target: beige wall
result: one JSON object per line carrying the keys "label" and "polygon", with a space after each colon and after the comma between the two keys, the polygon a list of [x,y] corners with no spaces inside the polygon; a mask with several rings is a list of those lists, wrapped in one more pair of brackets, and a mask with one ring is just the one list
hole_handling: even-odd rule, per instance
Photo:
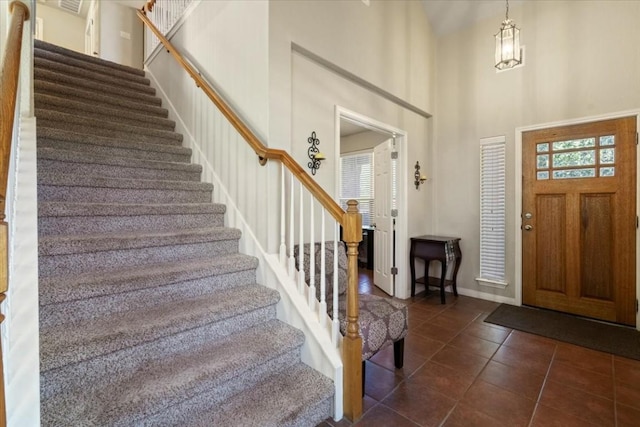
{"label": "beige wall", "polygon": [[69,49],[84,53],[84,42],[85,20],[81,17],[69,13],[56,8],[51,7],[37,1],[36,6],[36,16],[43,19],[43,40]]}
{"label": "beige wall", "polygon": [[101,1],[99,7],[99,24],[98,28],[99,34],[99,54],[101,58],[121,64],[142,69],[143,63],[143,24],[136,15],[136,9],[122,5],[112,1]]}
{"label": "beige wall", "polygon": [[[435,40],[421,2],[412,1],[374,1],[368,6],[359,1],[270,1],[269,11],[269,146],[286,149],[305,169],[307,164],[307,138],[315,130],[327,159],[314,178],[329,194],[337,196],[339,143],[336,139],[335,107],[339,106],[407,132],[405,144],[406,162],[399,165],[399,177],[405,179],[408,221],[406,225],[409,236],[425,234],[432,230],[432,187],[429,182],[418,190],[411,186],[414,162],[418,159],[428,170],[432,156],[432,131],[431,120],[391,101],[372,90],[363,87],[292,48],[293,43],[326,61],[357,76],[372,85],[429,114],[434,109]],[[397,283],[400,295],[408,288],[409,283]],[[408,260],[399,260],[398,268],[408,270]]]}
{"label": "beige wall", "polygon": [[[574,1],[532,1],[511,9],[510,16],[521,29],[521,43],[526,46],[526,65],[522,68],[496,74],[493,65],[493,37],[503,17],[499,16],[480,23],[474,27],[439,39],[437,47],[437,88],[435,120],[435,186],[436,232],[461,236],[463,257],[458,286],[472,292],[483,292],[509,298],[515,297],[516,226],[515,197],[515,128],[640,108],[640,25],[640,1]],[[510,284],[503,292],[479,287],[474,280],[479,271],[479,138],[505,135],[507,146],[507,277]]]}
{"label": "beige wall", "polygon": [[340,142],[340,154],[349,153],[366,150],[373,150],[374,147],[389,139],[389,135],[380,133],[373,131],[368,131],[364,131],[352,135],[341,137]]}

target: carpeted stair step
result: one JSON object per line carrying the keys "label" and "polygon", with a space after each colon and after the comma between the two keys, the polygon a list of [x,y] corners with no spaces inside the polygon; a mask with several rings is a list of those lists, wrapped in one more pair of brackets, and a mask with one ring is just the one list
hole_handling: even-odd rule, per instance
{"label": "carpeted stair step", "polygon": [[67,86],[93,92],[99,94],[115,97],[123,98],[137,102],[151,105],[160,106],[162,102],[161,99],[151,94],[147,94],[112,85],[86,80],[77,76],[73,76],[40,67],[34,68],[34,79]]}
{"label": "carpeted stair step", "polygon": [[84,75],[84,73],[89,72],[101,74],[115,78],[122,79],[135,83],[147,86],[150,86],[150,81],[146,76],[132,73],[124,70],[120,70],[104,64],[90,62],[83,59],[77,58],[67,55],[42,49],[34,46],[34,57],[44,59],[77,68],[77,71],[73,74],[80,75]]}
{"label": "carpeted stair step", "polygon": [[80,273],[87,271],[105,271],[111,268],[131,267],[137,264],[157,263],[233,254],[238,252],[238,240],[241,234],[237,229],[218,227],[157,232],[121,233],[112,233],[88,235],[44,236],[39,239],[39,277],[65,274]]}
{"label": "carpeted stair step", "polygon": [[305,338],[302,333],[276,319],[279,292],[257,284],[258,259],[239,253],[241,232],[224,226],[225,206],[212,203],[212,185],[200,182],[202,167],[190,163],[192,151],[182,145],[182,139],[144,72],[37,41],[34,52],[35,113],[37,118],[38,182],[41,424],[45,425],[102,426],[202,426],[225,425],[314,427],[332,414],[334,388],[331,381],[301,363],[300,350]]}
{"label": "carpeted stair step", "polygon": [[[99,357],[88,358],[81,362],[69,364],[41,372],[41,394],[44,401],[62,393],[68,392],[78,387],[85,387],[88,382],[94,387],[102,387],[124,377],[131,375],[153,361],[169,358],[181,353],[185,353],[207,342],[214,342],[258,325],[262,325],[276,317],[276,308],[274,304],[262,304],[260,308],[247,310],[239,303],[221,301],[222,305],[213,300],[209,316],[214,314],[213,308],[218,310],[216,320],[197,327],[192,327],[154,340],[150,340],[113,352],[104,354]],[[242,296],[253,296],[252,292],[259,292],[261,296],[263,291],[255,288],[259,285],[242,286]],[[43,332],[61,328],[57,326],[53,328],[42,328]],[[51,353],[46,357],[55,358],[56,353]],[[225,299],[228,294],[223,292]],[[166,305],[172,305],[169,300]],[[249,304],[255,306],[254,301]],[[171,314],[173,309],[168,309]],[[273,295],[277,299],[279,295]]]}
{"label": "carpeted stair step", "polygon": [[259,325],[224,339],[204,343],[172,358],[147,363],[132,375],[117,379],[101,389],[87,387],[58,395],[49,401],[44,412],[50,417],[45,424],[58,425],[68,425],[79,418],[90,421],[85,425],[129,426],[134,425],[168,425],[182,421],[183,417],[189,417],[204,403],[208,406],[217,406],[222,402],[272,377],[274,371],[283,372],[292,369],[294,373],[299,373],[299,348],[305,338],[300,332],[276,320],[272,320],[263,325]]}
{"label": "carpeted stair step", "polygon": [[209,203],[169,204],[122,204],[118,203],[108,204],[101,203],[41,202],[38,206],[38,224],[40,236],[71,234],[84,234],[107,233],[131,231],[150,231],[166,229],[177,230],[210,227],[224,227],[225,205]]}
{"label": "carpeted stair step", "polygon": [[36,56],[34,59],[34,69],[44,69],[68,76],[82,79],[86,82],[99,84],[108,86],[115,89],[126,90],[133,94],[138,94],[151,96],[155,96],[155,89],[151,87],[147,84],[143,84],[115,76],[108,75],[86,70],[58,62]]}
{"label": "carpeted stair step", "polygon": [[75,132],[38,126],[37,147],[48,148],[69,151],[75,151],[90,154],[138,159],[172,162],[189,162],[192,153],[191,149],[180,146],[161,144],[153,144],[123,139],[117,139],[98,136],[89,136]]}
{"label": "carpeted stair step", "polygon": [[254,284],[245,286],[239,286],[220,291],[213,297],[207,295],[178,301],[154,307],[145,307],[122,313],[116,313],[91,321],[75,324],[68,328],[61,327],[45,328],[40,344],[41,356],[41,371],[45,372],[60,367],[94,358],[150,341],[214,323],[229,318],[238,318],[242,314],[268,307],[274,308],[279,299],[279,292]]}
{"label": "carpeted stair step", "polygon": [[115,108],[136,114],[143,114],[150,117],[168,118],[168,110],[164,108],[154,104],[139,102],[133,99],[126,98],[99,93],[89,89],[83,89],[52,82],[36,79],[34,82],[35,95],[46,95],[50,96],[61,97],[68,101],[88,102],[94,105],[109,108]]}
{"label": "carpeted stair step", "polygon": [[38,175],[38,196],[40,201],[64,201],[108,203],[207,203],[211,202],[212,185],[208,183],[183,181],[134,180],[92,176],[80,176],[69,174],[64,174],[43,172]]}
{"label": "carpeted stair step", "polygon": [[80,116],[95,120],[107,120],[112,123],[125,124],[131,126],[143,126],[172,132],[175,128],[175,121],[165,118],[157,117],[146,114],[142,114],[126,109],[119,108],[111,106],[109,107],[101,106],[89,101],[70,100],[66,98],[38,93],[34,95],[35,109],[54,111],[71,115]]}
{"label": "carpeted stair step", "polygon": [[45,50],[67,56],[68,57],[78,59],[90,64],[97,64],[104,67],[108,67],[129,73],[135,76],[146,76],[144,70],[128,66],[123,65],[88,55],[39,40],[34,40],[34,47],[38,49]]}
{"label": "carpeted stair step", "polygon": [[159,305],[167,301],[175,301],[207,294],[214,294],[222,290],[236,286],[255,283],[256,277],[257,258],[238,253],[211,258],[201,258],[190,260],[119,268],[108,275],[98,275],[88,272],[72,275],[42,277],[39,284],[41,291],[40,306],[49,314],[41,320],[41,327],[75,323],[105,316],[111,313],[121,312],[145,306]]}
{"label": "carpeted stair step", "polygon": [[38,164],[42,171],[75,174],[87,176],[92,175],[105,177],[186,181],[200,181],[202,167],[196,164],[177,162],[170,162],[111,156],[79,151],[70,151],[47,147],[40,147],[37,154]]}
{"label": "carpeted stair step", "polygon": [[239,426],[284,427],[294,427],[303,425],[312,426],[318,425],[326,418],[326,414],[331,412],[333,405],[333,397],[334,387],[332,381],[302,363],[298,363],[285,371],[271,377],[232,397],[213,409],[190,417],[170,424],[177,427]]}
{"label": "carpeted stair step", "polygon": [[88,117],[65,113],[53,110],[35,108],[35,115],[41,128],[59,129],[87,135],[94,135],[112,138],[127,139],[133,141],[156,144],[181,145],[182,141],[183,135],[169,130],[156,128],[151,125],[147,126],[143,123],[137,126],[120,123],[116,121],[101,120]]}

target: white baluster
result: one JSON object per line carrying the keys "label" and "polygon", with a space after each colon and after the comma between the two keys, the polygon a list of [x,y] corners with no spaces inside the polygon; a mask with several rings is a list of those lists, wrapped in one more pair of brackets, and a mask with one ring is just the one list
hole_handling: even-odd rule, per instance
{"label": "white baluster", "polygon": [[310,282],[308,298],[308,303],[309,309],[313,311],[315,307],[316,296],[315,279],[315,253],[314,226],[315,228],[314,219],[314,198],[312,194],[309,194],[310,202],[310,212],[309,216],[310,222],[310,269],[309,273],[310,277]]}
{"label": "white baluster", "polygon": [[299,184],[300,190],[299,215],[299,252],[298,275],[298,289],[300,294],[304,295],[305,278],[304,263],[304,225],[303,206],[304,202],[303,197],[303,187],[302,183]]}
{"label": "white baluster", "polygon": [[286,266],[286,254],[285,231],[285,197],[286,193],[285,186],[285,169],[284,165],[281,165],[281,198],[280,215],[281,219],[280,224],[280,242],[279,257],[281,265],[284,267]]}
{"label": "white baluster", "polygon": [[320,324],[324,329],[327,325],[327,314],[326,291],[326,263],[325,256],[326,258],[325,237],[325,209],[321,208],[321,232],[320,237],[321,241],[321,264],[320,268],[321,272],[320,277],[320,300],[318,312],[318,317]]}
{"label": "white baluster", "polygon": [[288,273],[290,278],[294,279],[295,270],[294,247],[295,238],[294,237],[294,177],[292,173],[290,175],[290,187],[289,192],[290,202],[289,225],[289,266]]}
{"label": "white baluster", "polygon": [[338,291],[339,287],[338,278],[338,247],[339,223],[336,222],[334,233],[334,242],[333,249],[334,247],[333,268],[333,304],[332,327],[332,339],[333,343],[337,346],[339,342],[338,338],[340,333],[338,311]]}

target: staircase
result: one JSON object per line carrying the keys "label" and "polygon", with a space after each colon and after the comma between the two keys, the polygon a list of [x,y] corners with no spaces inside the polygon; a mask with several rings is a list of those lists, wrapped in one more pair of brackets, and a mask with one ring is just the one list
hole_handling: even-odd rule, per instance
{"label": "staircase", "polygon": [[190,163],[190,149],[181,146],[182,139],[143,72],[36,41],[34,67],[38,154],[39,276],[42,426],[174,426],[314,426],[332,415],[333,383],[300,361],[300,349],[305,337],[301,332],[276,319],[277,292],[256,283],[257,259],[238,253],[239,231],[224,226],[225,206],[212,203],[212,185],[200,182],[201,167]]}

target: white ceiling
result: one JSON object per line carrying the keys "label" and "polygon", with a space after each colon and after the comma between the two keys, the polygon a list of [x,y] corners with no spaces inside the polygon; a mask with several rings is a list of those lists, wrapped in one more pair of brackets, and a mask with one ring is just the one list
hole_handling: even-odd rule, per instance
{"label": "white ceiling", "polygon": [[[421,0],[434,32],[438,36],[448,34],[493,16],[499,17],[496,25],[498,25],[504,17],[506,6],[506,0]],[[114,1],[123,5],[134,8],[139,8],[144,4],[144,0],[108,0]],[[59,0],[38,0],[39,3],[49,6],[59,8],[58,4]],[[82,7],[81,16],[85,17],[91,0],[82,0]],[[532,1],[530,0],[509,0],[510,8],[517,8],[525,1]]]}
{"label": "white ceiling", "polygon": [[[505,15],[506,9],[506,0],[422,0],[423,5],[433,30],[436,35],[440,36],[451,33],[473,24],[494,16],[498,17],[496,24],[496,28],[498,28]],[[525,0],[509,0],[509,6],[510,10],[520,7]]]}

